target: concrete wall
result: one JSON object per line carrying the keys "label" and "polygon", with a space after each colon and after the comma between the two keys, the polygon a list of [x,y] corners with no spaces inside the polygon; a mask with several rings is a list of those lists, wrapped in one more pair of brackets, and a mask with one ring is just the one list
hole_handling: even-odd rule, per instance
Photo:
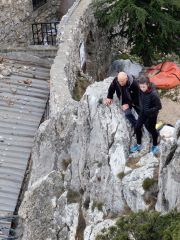
{"label": "concrete wall", "polygon": [[61,0],[48,0],[47,3],[40,7],[34,11],[33,9],[32,0],[16,0],[3,1],[1,0],[0,5],[0,46],[10,45],[23,46],[28,45],[32,43],[32,23],[37,22],[44,22],[54,20],[58,20],[60,17],[59,5],[60,7]]}

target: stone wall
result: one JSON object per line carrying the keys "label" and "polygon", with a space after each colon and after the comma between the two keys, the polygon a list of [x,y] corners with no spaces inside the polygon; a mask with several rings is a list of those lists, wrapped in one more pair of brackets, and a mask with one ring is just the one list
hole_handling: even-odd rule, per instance
{"label": "stone wall", "polygon": [[60,11],[60,15],[62,15],[63,16],[73,4],[75,1],[76,0],[61,0]]}
{"label": "stone wall", "polygon": [[87,78],[91,80],[92,83],[95,80],[103,80],[109,67],[111,60],[111,51],[107,37],[105,32],[98,28],[96,21],[94,17],[91,2],[92,4],[93,0],[80,1],[76,0],[72,7],[68,12],[63,18],[60,24],[59,29],[58,39],[59,43],[59,49],[53,65],[51,71],[51,90],[50,101],[51,115],[53,116],[69,103],[73,101],[72,97],[72,93],[76,82],[81,75],[85,74]]}
{"label": "stone wall", "polygon": [[17,46],[24,46],[28,45],[32,43],[32,28],[31,24],[35,22],[45,22],[55,20],[59,20],[60,16],[60,7],[61,0],[48,0],[46,4],[43,5],[36,10],[33,10],[32,0],[18,0],[16,1],[12,0],[4,2],[1,0],[0,5],[0,27],[1,31],[0,38],[0,46],[16,45]]}

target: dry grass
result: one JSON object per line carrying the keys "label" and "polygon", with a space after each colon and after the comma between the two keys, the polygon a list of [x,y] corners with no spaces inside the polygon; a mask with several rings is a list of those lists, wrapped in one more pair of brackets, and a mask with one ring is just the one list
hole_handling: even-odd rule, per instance
{"label": "dry grass", "polygon": [[82,78],[79,78],[76,82],[75,86],[73,90],[73,96],[71,96],[75,99],[73,100],[79,101],[80,101],[80,100],[85,92],[87,88],[90,84],[90,83],[86,78],[80,77]]}
{"label": "dry grass", "polygon": [[126,165],[132,169],[136,169],[140,167],[136,164],[139,162],[139,161],[141,157],[137,157],[137,158],[130,157],[127,162]]}
{"label": "dry grass", "polygon": [[79,192],[74,191],[70,189],[67,194],[67,200],[69,204],[72,203],[76,203],[80,202],[81,197]]}
{"label": "dry grass", "polygon": [[66,170],[68,167],[70,163],[71,165],[71,161],[73,160],[69,159],[65,159],[62,161],[63,169],[64,170]]}

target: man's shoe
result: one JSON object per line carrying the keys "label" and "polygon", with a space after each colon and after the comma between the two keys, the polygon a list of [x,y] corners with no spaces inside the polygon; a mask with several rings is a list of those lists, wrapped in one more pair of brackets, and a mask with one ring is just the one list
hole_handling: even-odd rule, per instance
{"label": "man's shoe", "polygon": [[155,155],[159,153],[159,147],[157,146],[152,146],[151,151],[152,154]]}
{"label": "man's shoe", "polygon": [[142,146],[137,144],[135,145],[130,148],[130,152],[133,153],[141,150],[142,148]]}

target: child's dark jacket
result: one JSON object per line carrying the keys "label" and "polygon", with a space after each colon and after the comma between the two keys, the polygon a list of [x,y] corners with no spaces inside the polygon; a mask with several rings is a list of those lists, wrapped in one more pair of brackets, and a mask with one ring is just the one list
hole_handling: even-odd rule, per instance
{"label": "child's dark jacket", "polygon": [[160,99],[157,91],[153,85],[147,90],[149,91],[145,92],[140,91],[139,98],[140,115],[143,115],[147,117],[153,117],[157,116],[159,111],[162,107]]}

